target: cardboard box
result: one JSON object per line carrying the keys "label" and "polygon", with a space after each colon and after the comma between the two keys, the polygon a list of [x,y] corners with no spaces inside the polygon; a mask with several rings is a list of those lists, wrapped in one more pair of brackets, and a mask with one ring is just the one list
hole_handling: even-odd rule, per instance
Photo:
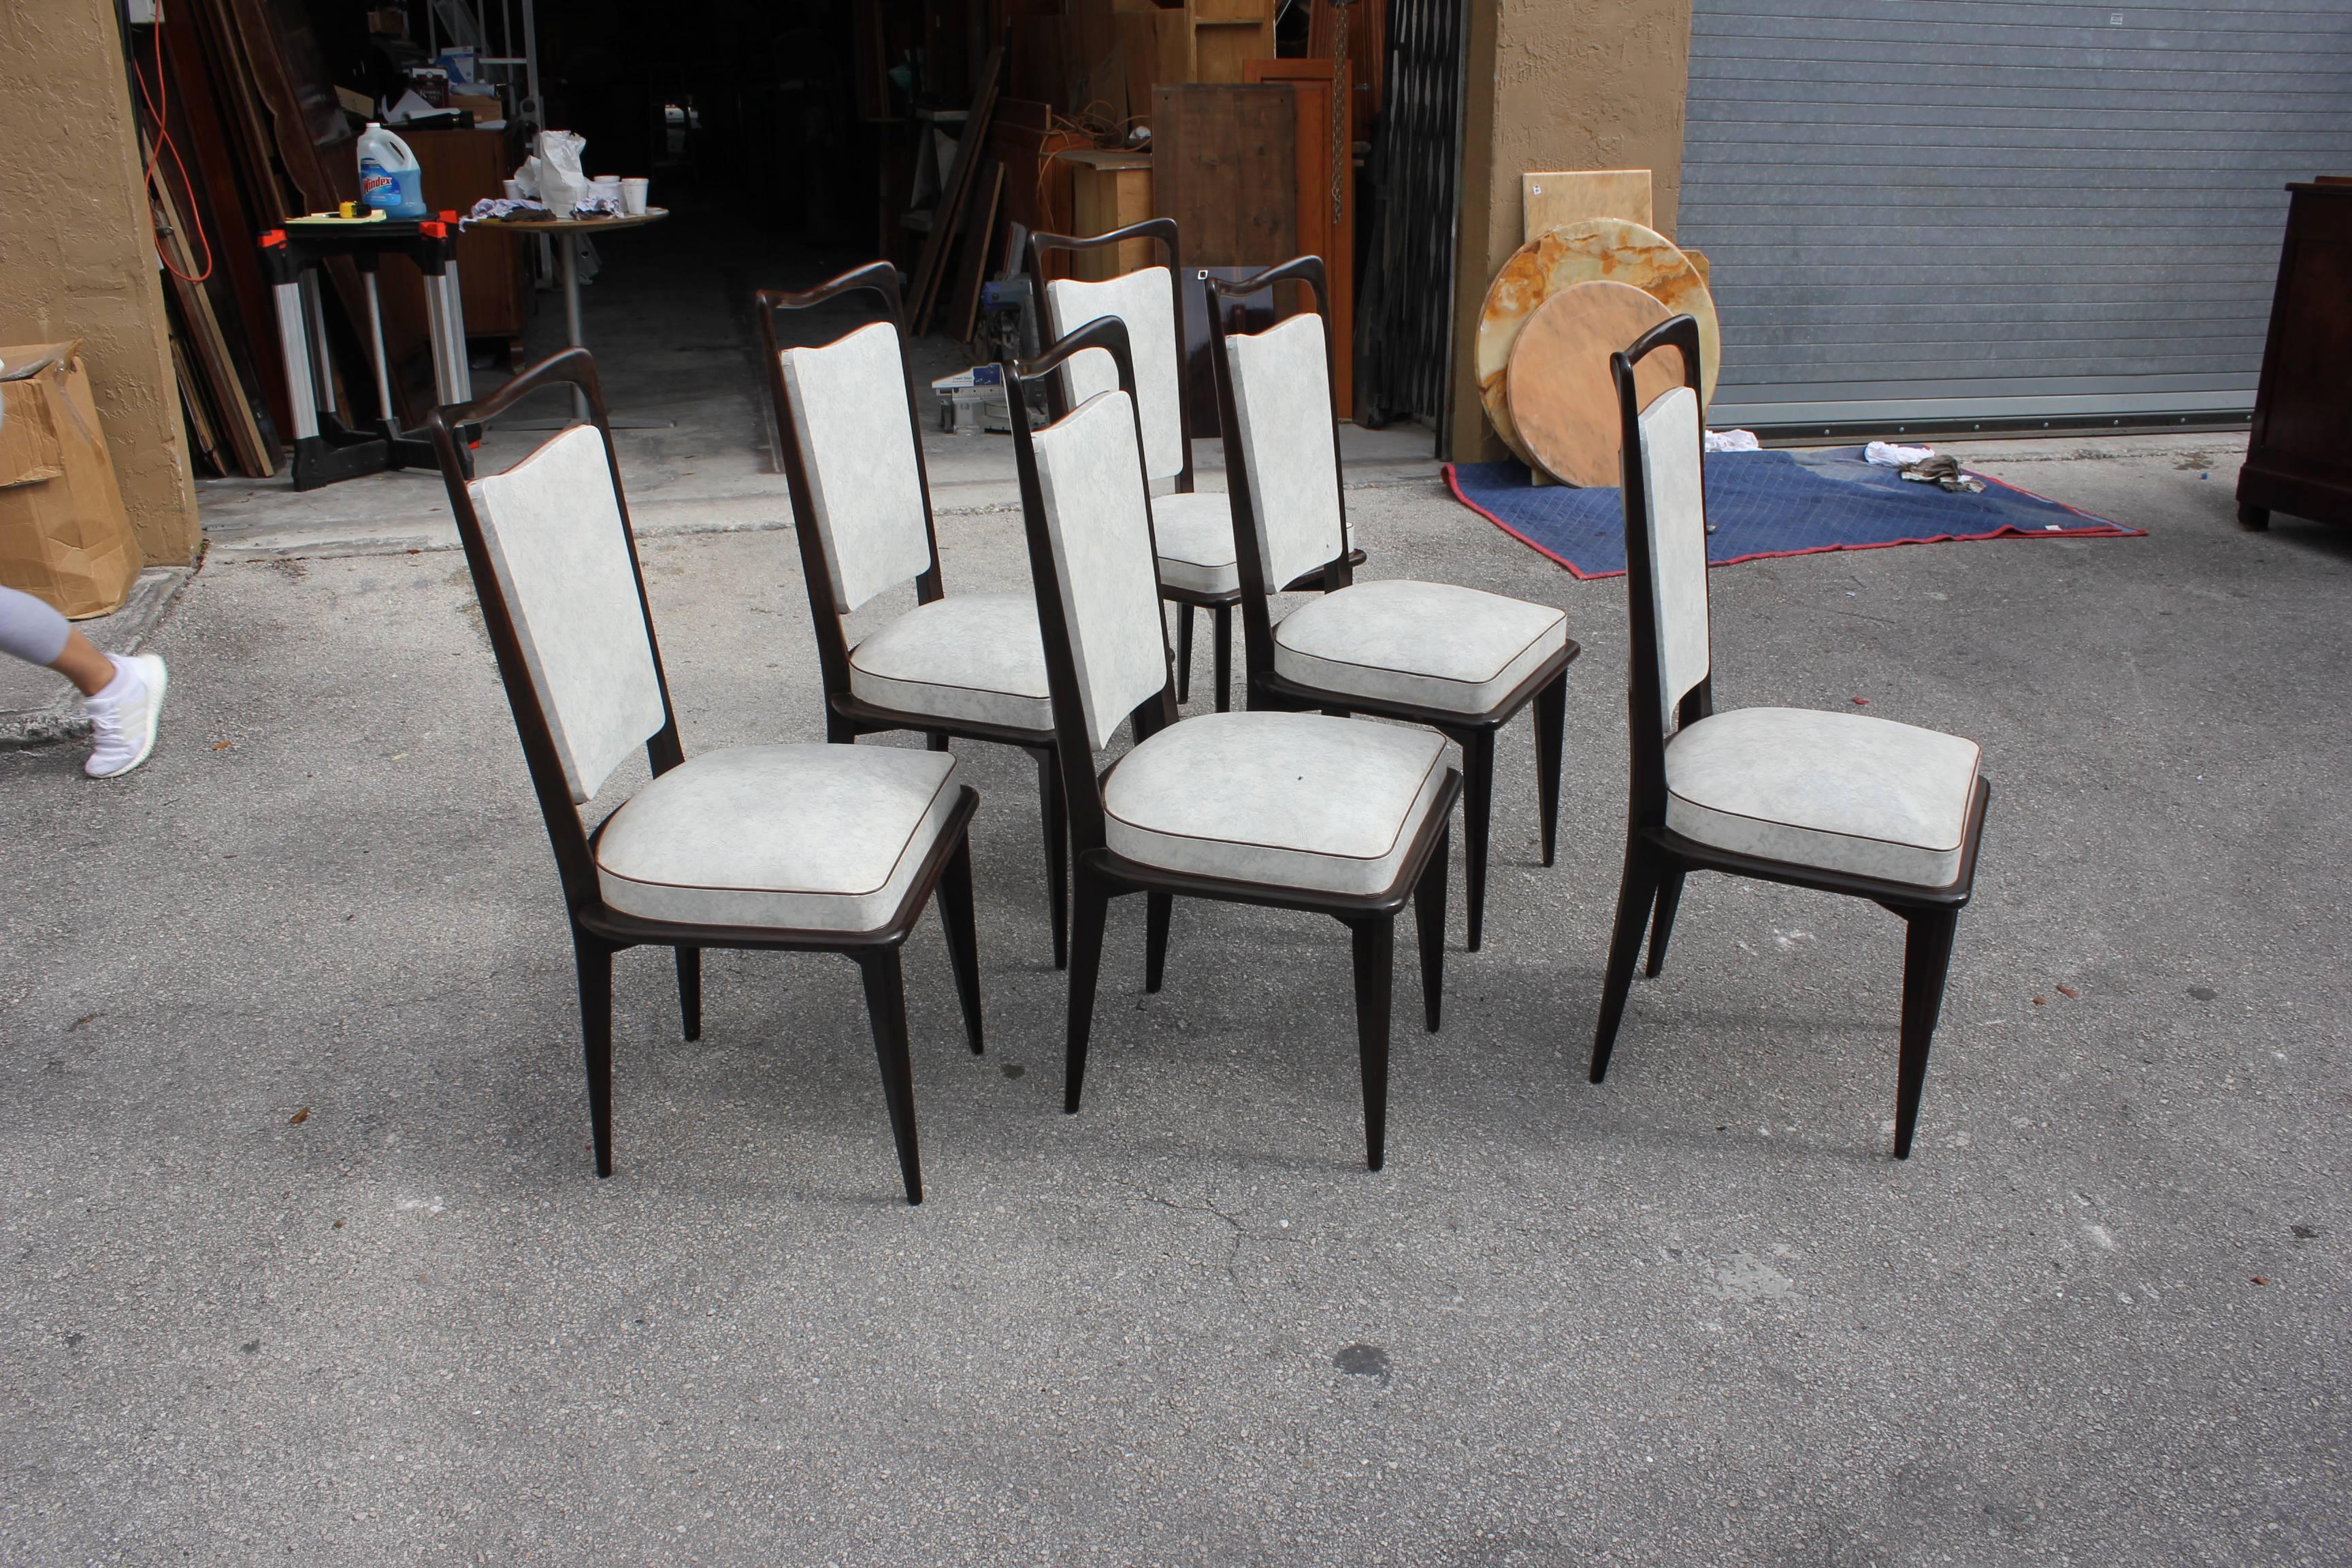
{"label": "cardboard box", "polygon": [[108,615],[122,605],[144,562],[133,536],[76,341],[62,343],[0,347],[0,583],[39,596],[70,619]]}

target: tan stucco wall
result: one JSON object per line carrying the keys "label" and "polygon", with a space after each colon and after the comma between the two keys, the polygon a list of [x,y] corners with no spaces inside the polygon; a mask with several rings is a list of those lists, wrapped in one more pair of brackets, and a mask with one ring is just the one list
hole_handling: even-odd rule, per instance
{"label": "tan stucco wall", "polygon": [[81,338],[101,422],[137,539],[150,563],[190,562],[200,540],[149,214],[120,35],[110,0],[0,0],[0,342],[23,343]]}
{"label": "tan stucco wall", "polygon": [[1521,241],[1520,174],[1529,171],[1645,167],[1652,169],[1655,226],[1672,237],[1678,199],[1690,35],[1691,0],[1473,0],[1466,75],[1465,145],[1449,451],[1458,460],[1479,460],[1506,455],[1483,416],[1472,363],[1476,315],[1489,281]]}

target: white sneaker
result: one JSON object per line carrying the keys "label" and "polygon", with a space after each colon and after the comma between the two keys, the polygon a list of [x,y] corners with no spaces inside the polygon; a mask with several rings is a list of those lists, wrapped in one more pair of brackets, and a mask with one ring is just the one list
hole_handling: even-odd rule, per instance
{"label": "white sneaker", "polygon": [[117,671],[116,679],[99,693],[85,699],[85,707],[93,725],[96,744],[84,767],[89,777],[114,777],[129,773],[146,760],[154,744],[168,679],[163,660],[151,654],[127,657],[108,654]]}

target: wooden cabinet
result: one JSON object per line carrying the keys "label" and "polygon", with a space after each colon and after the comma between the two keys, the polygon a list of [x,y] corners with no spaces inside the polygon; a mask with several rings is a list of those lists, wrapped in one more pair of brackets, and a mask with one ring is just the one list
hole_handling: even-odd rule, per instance
{"label": "wooden cabinet", "polygon": [[2273,509],[2325,522],[2352,525],[2352,176],[2290,185],[2291,204],[2246,460],[2237,488],[2240,521],[2249,528],[2265,528]]}
{"label": "wooden cabinet", "polygon": [[[530,301],[526,264],[529,245],[499,235],[467,232],[458,238],[457,247],[463,310],[468,338],[517,340],[521,336]],[[438,130],[403,133],[419,161],[426,203],[435,211],[467,212],[478,199],[498,197],[513,169],[504,132],[478,130]]]}
{"label": "wooden cabinet", "polygon": [[[1149,153],[1103,150],[1064,153],[1059,160],[1070,168],[1075,233],[1081,236],[1100,235],[1152,217],[1152,156]],[[1118,247],[1077,252],[1069,257],[1071,277],[1092,280],[1108,279],[1165,260],[1153,240],[1123,241]]]}

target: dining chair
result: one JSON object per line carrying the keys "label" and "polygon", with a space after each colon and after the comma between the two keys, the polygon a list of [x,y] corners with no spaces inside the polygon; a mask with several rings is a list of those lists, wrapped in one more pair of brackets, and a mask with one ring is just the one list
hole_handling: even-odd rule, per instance
{"label": "dining chair", "polygon": [[[1175,605],[1177,700],[1189,702],[1196,614],[1205,608],[1212,617],[1216,711],[1230,710],[1233,609],[1241,601],[1241,582],[1228,495],[1195,489],[1190,363],[1182,323],[1182,268],[1178,227],[1173,218],[1156,217],[1089,237],[1036,232],[1028,237],[1026,262],[1033,289],[1042,300],[1047,350],[1087,321],[1110,315],[1126,323],[1132,349],[1147,479],[1156,489],[1153,508],[1161,598]],[[1164,249],[1167,261],[1106,279],[1046,279],[1045,257],[1053,253],[1110,250],[1137,240],[1155,242]],[[1067,408],[1116,384],[1106,357],[1081,355],[1065,368],[1060,405]]]}
{"label": "dining chair", "polygon": [[[1223,712],[1178,719],[1165,626],[1158,608],[1157,551],[1128,332],[1116,317],[1084,325],[1034,362],[1004,364],[1027,541],[1070,810],[1075,879],[1064,1110],[1078,1110],[1109,901],[1138,890],[1146,895],[1146,992],[1161,990],[1176,896],[1328,913],[1350,929],[1367,1166],[1384,1164],[1395,918],[1410,899],[1416,913],[1426,1027],[1439,1027],[1449,824],[1461,783],[1437,736],[1415,729],[1299,712]],[[1043,429],[1029,430],[1029,386],[1092,348],[1108,353],[1117,381]],[[1098,774],[1095,758],[1129,721],[1135,744]]]}
{"label": "dining chair", "polygon": [[[761,290],[755,297],[778,447],[785,470],[817,644],[828,740],[848,742],[864,734],[902,730],[922,732],[935,752],[960,737],[1010,745],[1032,753],[1038,770],[1055,966],[1066,964],[1066,824],[1043,652],[1032,600],[1023,593],[946,594],[941,573],[898,274],[889,263],[877,260],[803,291]],[[887,316],[820,346],[783,347],[776,331],[778,312],[807,310],[862,290],[880,297]],[[913,583],[916,606],[852,642],[845,620],[884,593]]]}
{"label": "dining chair", "polygon": [[[1870,715],[1772,707],[1717,710],[1713,690],[1697,326],[1686,314],[1659,324],[1611,360],[1622,427],[1622,480],[1632,653],[1628,706],[1632,764],[1625,860],[1590,1069],[1591,1082],[1603,1081],[1647,926],[1649,976],[1660,974],[1686,874],[1706,869],[1873,900],[1903,919],[1906,928],[1894,1155],[1909,1157],[1959,911],[1970,900],[1989,788],[1975,742]],[[1671,347],[1681,354],[1684,382],[1641,405],[1634,370],[1650,354]]]}
{"label": "dining chair", "polygon": [[[1239,281],[1203,277],[1240,572],[1248,706],[1254,709],[1314,709],[1334,714],[1365,713],[1431,727],[1463,751],[1468,950],[1482,947],[1496,731],[1532,706],[1542,865],[1554,863],[1568,667],[1580,655],[1561,609],[1454,584],[1408,580],[1353,581],[1333,402],[1325,269],[1319,258],[1306,257]],[[1308,289],[1313,306],[1255,333],[1231,331],[1220,301],[1269,291],[1287,282]],[[1270,595],[1311,582],[1322,591],[1276,623]]]}
{"label": "dining chair", "polygon": [[[613,958],[641,944],[673,948],[685,1038],[701,1035],[701,950],[734,947],[838,952],[858,963],[908,1202],[922,1201],[900,949],[936,889],[971,1049],[983,1048],[968,828],[977,793],[955,778],[953,759],[928,751],[815,743],[737,746],[685,758],[661,659],[596,370],[589,353],[575,346],[531,366],[487,398],[431,414],[432,438],[488,632],[556,859],[575,953],[595,1166],[599,1177],[613,1173]],[[494,419],[534,391],[576,387],[592,416],[551,437],[504,473],[469,480],[460,427]],[[653,776],[589,828],[583,810],[602,808],[614,771],[642,743]]]}

